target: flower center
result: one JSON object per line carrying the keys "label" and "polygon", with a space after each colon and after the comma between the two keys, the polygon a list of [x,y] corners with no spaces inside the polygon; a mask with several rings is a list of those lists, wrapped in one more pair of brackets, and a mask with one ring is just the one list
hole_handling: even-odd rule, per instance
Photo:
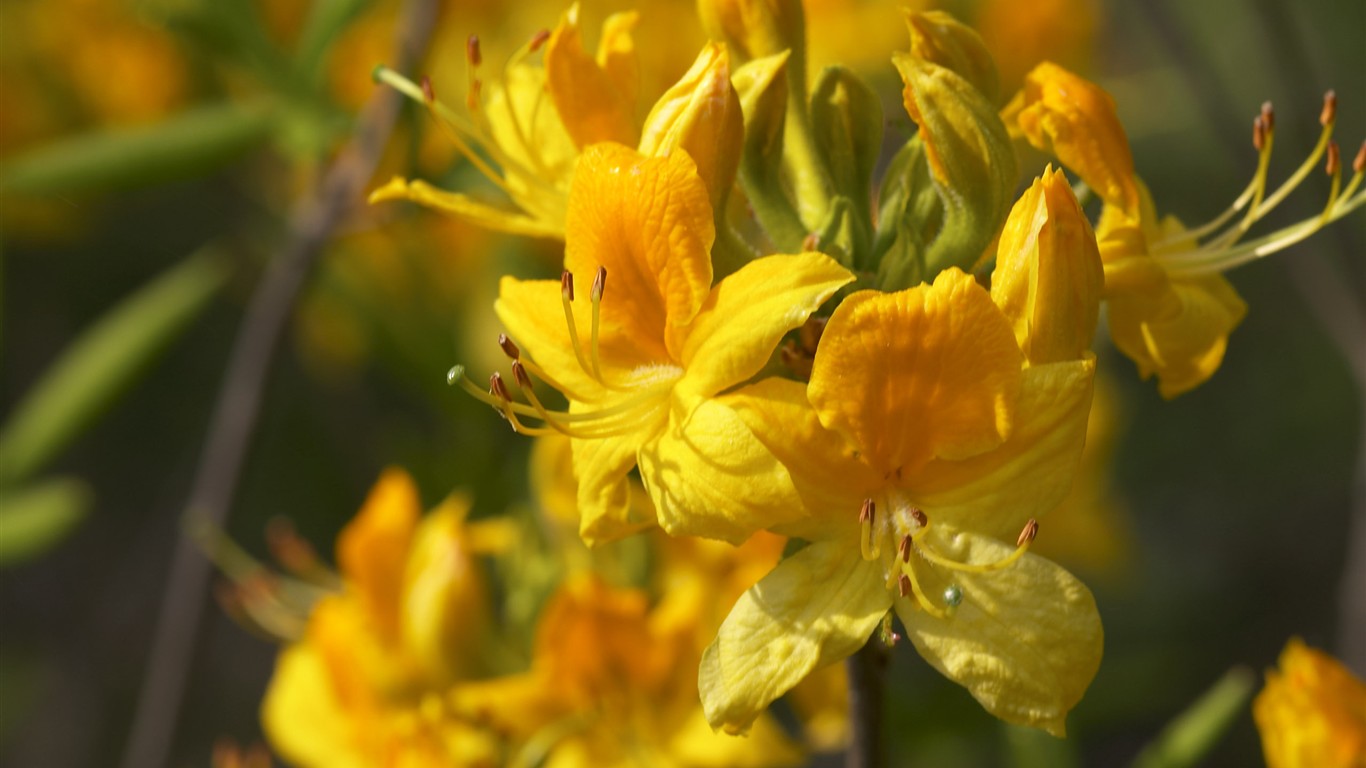
{"label": "flower center", "polygon": [[[455,365],[447,374],[448,384],[459,385],[474,397],[496,408],[518,433],[536,436],[557,433],[578,439],[597,439],[618,436],[638,429],[645,417],[662,405],[683,371],[676,366],[660,365],[637,367],[626,381],[611,381],[602,374],[599,339],[601,304],[605,290],[606,268],[599,265],[590,293],[591,313],[591,332],[586,354],[578,332],[573,306],[575,295],[573,274],[566,270],[561,275],[561,298],[570,342],[580,369],[602,387],[606,396],[598,401],[604,404],[596,409],[565,411],[548,409],[536,394],[532,375],[569,397],[571,391],[528,357],[505,335],[499,336],[499,346],[512,361],[513,378],[526,403],[517,402],[499,372],[491,375],[489,392],[484,392],[466,376],[463,365]],[[528,426],[521,421],[522,416],[540,419],[545,427]]]}
{"label": "flower center", "polygon": [[874,498],[865,499],[859,514],[861,556],[868,561],[881,559],[886,567],[886,581],[888,589],[895,588],[902,598],[913,598],[915,605],[938,618],[948,618],[963,599],[962,588],[952,583],[944,589],[939,601],[934,600],[926,593],[916,572],[916,564],[955,573],[987,573],[1009,567],[1023,556],[1036,536],[1038,529],[1037,521],[1031,518],[1021,531],[1014,551],[1002,559],[988,563],[967,563],[958,561],[936,550],[927,534],[930,528],[929,517],[898,492],[893,491],[885,496],[881,512]]}
{"label": "flower center", "polygon": [[[1352,163],[1353,176],[1344,189],[1342,183],[1342,164],[1339,146],[1331,138],[1336,119],[1336,94],[1330,90],[1325,96],[1320,118],[1322,130],[1315,148],[1297,170],[1279,187],[1267,195],[1267,175],[1275,134],[1275,116],[1269,101],[1254,121],[1253,143],[1259,154],[1257,169],[1251,182],[1228,209],[1204,225],[1168,236],[1150,244],[1152,254],[1172,276],[1197,277],[1219,273],[1271,254],[1304,240],[1322,228],[1366,204],[1366,190],[1360,190],[1366,168],[1366,141]],[[1254,240],[1239,243],[1250,227],[1273,209],[1301,184],[1326,154],[1325,172],[1332,178],[1327,204],[1319,214]],[[1231,224],[1240,211],[1245,211],[1240,220]]]}

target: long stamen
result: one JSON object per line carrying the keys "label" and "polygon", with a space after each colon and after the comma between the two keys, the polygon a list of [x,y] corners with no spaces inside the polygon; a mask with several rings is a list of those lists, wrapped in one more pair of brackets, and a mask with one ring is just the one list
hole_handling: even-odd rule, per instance
{"label": "long stamen", "polygon": [[942,619],[947,618],[948,614],[930,601],[920,585],[913,566],[907,565],[903,570],[904,581],[908,583],[909,590],[914,594],[917,604],[930,615]]}
{"label": "long stamen", "polygon": [[859,513],[860,531],[860,548],[863,559],[869,561],[877,559],[880,555],[880,543],[876,530],[876,505],[872,498],[866,498],[863,502]]}
{"label": "long stamen", "polygon": [[600,265],[595,275],[590,294],[592,312],[591,319],[591,335],[590,339],[592,371],[595,379],[601,382],[605,382],[600,369],[599,341],[600,319],[600,308],[603,294],[605,289],[606,271],[605,267]]}
{"label": "long stamen", "polygon": [[[584,355],[577,330],[572,304],[575,295],[573,274],[566,269],[561,275],[561,294],[563,310],[572,346],[580,368],[586,373],[593,375],[593,368]],[[594,374],[595,379],[599,378]]]}
{"label": "long stamen", "polygon": [[1176,243],[1198,240],[1218,230],[1224,226],[1256,196],[1260,199],[1260,191],[1264,191],[1272,145],[1272,137],[1268,135],[1267,122],[1260,113],[1254,120],[1253,137],[1253,144],[1258,153],[1258,162],[1256,171],[1247,186],[1227,209],[1205,224],[1156,240],[1152,245],[1153,249],[1158,250]]}
{"label": "long stamen", "polygon": [[[613,405],[592,411],[573,413],[544,410],[544,414],[536,407],[501,398],[495,393],[482,390],[466,376],[464,367],[456,364],[447,373],[447,385],[459,386],[472,397],[494,408],[504,415],[513,414],[550,420],[569,425],[580,423],[597,428],[592,431],[576,430],[573,436],[584,439],[594,439],[615,436],[629,431],[639,424],[638,413],[642,408],[653,405],[661,393],[672,387],[672,381],[661,382],[642,389],[636,394]],[[519,361],[523,366],[527,361]],[[525,370],[532,371],[528,365]]]}
{"label": "long stamen", "polygon": [[466,49],[467,73],[467,86],[466,105],[471,113],[479,113],[482,84],[477,74],[478,68],[482,62],[480,43],[478,36],[473,34],[468,37]]}

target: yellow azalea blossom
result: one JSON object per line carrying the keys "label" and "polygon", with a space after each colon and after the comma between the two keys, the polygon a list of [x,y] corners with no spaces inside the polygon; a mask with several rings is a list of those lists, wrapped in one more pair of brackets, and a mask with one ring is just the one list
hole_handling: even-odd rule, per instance
{"label": "yellow azalea blossom", "polygon": [[801,753],[772,718],[759,721],[750,739],[734,739],[712,731],[703,717],[692,681],[697,655],[694,625],[662,607],[652,608],[644,591],[611,588],[589,573],[570,577],[551,599],[544,612],[537,632],[532,669],[525,674],[459,686],[449,697],[455,710],[510,736],[521,747],[513,751],[512,765],[544,765],[558,768],[630,766],[703,767],[789,766],[800,763]]}
{"label": "yellow azalea blossom", "polygon": [[[533,435],[557,432],[571,437],[582,534],[590,543],[623,535],[651,524],[630,515],[627,474],[643,455],[642,476],[653,496],[661,487],[660,473],[674,464],[670,451],[704,450],[699,441],[727,439],[728,461],[745,462],[758,486],[783,474],[766,451],[751,439],[737,417],[707,405],[716,394],[750,379],[765,365],[778,341],[853,276],[823,254],[778,255],[755,260],[713,286],[711,257],[714,229],[707,189],[686,152],[650,159],[618,144],[599,144],[584,152],[570,192],[564,274],[560,281],[502,280],[496,312],[526,356],[512,343],[513,377],[528,403],[514,402],[501,375],[492,377],[493,395],[486,395],[456,367],[449,378],[499,408],[518,431]],[[567,412],[548,410],[534,390],[533,376],[563,393],[570,400]],[[587,311],[575,309],[574,275],[595,274]],[[747,497],[736,497],[725,509],[742,516]],[[526,426],[526,418],[540,419],[546,426]],[[673,439],[695,428],[686,441]]]}
{"label": "yellow azalea blossom", "polygon": [[[638,17],[634,12],[615,14],[605,21],[595,57],[584,51],[577,4],[570,8],[552,33],[534,36],[514,54],[501,75],[486,82],[477,74],[483,58],[476,38],[471,38],[467,55],[471,75],[463,114],[438,100],[430,85],[418,86],[387,69],[379,71],[378,78],[429,107],[437,123],[469,162],[509,197],[518,210],[512,212],[462,193],[444,191],[425,182],[396,178],[370,194],[371,203],[403,198],[471,220],[493,229],[529,236],[556,238],[564,237],[566,197],[579,149],[601,140],[634,143],[639,130],[635,119],[637,63],[631,32]],[[531,64],[531,55],[544,47],[544,66]],[[481,154],[486,154],[496,165],[490,165]]]}
{"label": "yellow azalea blossom", "polygon": [[1253,714],[1262,739],[1264,755],[1269,768],[1358,768],[1366,764],[1366,685],[1333,657],[1307,646],[1299,638],[1292,638],[1280,656],[1279,670],[1267,670],[1265,687],[1253,702]]}
{"label": "yellow azalea blossom", "polygon": [[[1056,65],[1045,62],[1030,72],[1023,88],[1003,113],[1014,131],[1076,172],[1106,203],[1097,230],[1104,265],[1110,332],[1116,346],[1136,363],[1143,378],[1157,374],[1161,395],[1172,398],[1205,382],[1220,366],[1230,334],[1246,314],[1246,305],[1221,273],[1294,244],[1366,204],[1366,190],[1359,191],[1366,166],[1366,145],[1356,157],[1353,178],[1343,186],[1341,157],[1330,136],[1336,119],[1336,96],[1328,93],[1320,119],[1324,129],[1314,151],[1285,183],[1271,191],[1267,186],[1267,170],[1274,137],[1274,117],[1268,104],[1254,126],[1254,143],[1259,152],[1258,170],[1246,189],[1225,212],[1206,224],[1189,230],[1173,217],[1159,218],[1147,190],[1135,174],[1128,143],[1111,98],[1096,85]],[[1256,239],[1241,241],[1247,231],[1298,186],[1325,155],[1333,189],[1321,214]]]}
{"label": "yellow azalea blossom", "polygon": [[343,588],[320,599],[313,607],[302,636],[282,652],[262,706],[262,723],[275,751],[299,766],[442,765],[452,764],[496,765],[498,742],[493,735],[441,714],[439,692],[478,669],[478,647],[488,622],[488,605],[483,577],[473,559],[476,551],[505,546],[506,532],[498,525],[465,523],[468,502],[453,496],[423,519],[418,494],[408,475],[391,469],[382,476],[358,516],[341,532],[336,551]]}
{"label": "yellow azalea blossom", "polygon": [[[1037,530],[1035,518],[1055,506],[1068,490],[1083,444],[1095,362],[1085,346],[1099,297],[1095,278],[1074,278],[1099,269],[1053,264],[1099,259],[1084,237],[1048,234],[1055,229],[1084,234],[1085,222],[1059,174],[1040,179],[1009,215],[1006,233],[1034,232],[1032,237],[1003,236],[994,281],[1004,286],[1002,308],[972,277],[952,268],[940,273],[933,283],[889,295],[866,291],[847,297],[827,323],[817,350],[809,386],[771,378],[723,399],[790,471],[795,495],[769,498],[780,522],[772,529],[813,542],[783,562],[741,598],[704,656],[699,679],[708,719],[715,726],[739,732],[774,699],[815,670],[851,655],[864,644],[890,608],[896,610],[920,654],[1002,719],[1062,734],[1066,712],[1080,699],[1100,663],[1101,628],[1093,599],[1085,586],[1056,565],[1026,551]],[[1033,260],[1036,289],[1022,295],[1049,296],[1091,308],[1039,329],[1012,320],[1031,316],[1009,276]],[[734,494],[747,482],[685,463],[678,471],[680,496],[685,476]],[[1071,339],[1071,358],[1064,358],[1058,339]],[[796,506],[807,516],[791,521],[784,510]],[[1053,350],[1033,360],[1027,350]],[[1032,344],[1037,329],[1044,344]]]}

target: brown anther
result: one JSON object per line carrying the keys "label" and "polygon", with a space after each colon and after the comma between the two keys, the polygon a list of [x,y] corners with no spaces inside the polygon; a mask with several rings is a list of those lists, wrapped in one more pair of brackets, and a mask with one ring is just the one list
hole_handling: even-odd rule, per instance
{"label": "brown anther", "polygon": [[315,551],[310,543],[298,535],[291,520],[283,517],[276,517],[268,521],[266,528],[266,541],[273,558],[289,571],[298,574],[308,571],[319,562]]}
{"label": "brown anther", "polygon": [[1259,152],[1264,150],[1266,138],[1266,125],[1263,117],[1260,115],[1254,118],[1252,143],[1255,149]]}
{"label": "brown anther", "polygon": [[547,29],[542,29],[534,34],[529,44],[529,52],[535,52],[549,39],[551,32]]}
{"label": "brown anther", "polygon": [[811,317],[799,328],[799,337],[803,348],[808,352],[814,355],[817,349],[819,341],[828,322],[828,318],[820,317]]}
{"label": "brown anther", "polygon": [[820,243],[820,234],[813,232],[806,235],[802,243],[802,251],[814,251],[818,250]]}
{"label": "brown anther", "polygon": [[911,535],[905,535],[898,544],[898,554],[903,563],[909,563],[912,551],[912,545],[913,543]]}
{"label": "brown anther", "polygon": [[922,529],[928,525],[928,518],[922,510],[918,509],[912,509],[910,515]]}
{"label": "brown anther", "polygon": [[434,90],[430,78],[427,76],[423,76],[421,80],[421,89],[426,103],[430,104],[435,102],[435,97]]}
{"label": "brown anther", "polygon": [[466,50],[467,60],[472,67],[477,67],[482,63],[482,59],[480,41],[477,35],[471,34],[467,39]]}
{"label": "brown anther", "polygon": [[870,498],[866,498],[862,504],[859,515],[859,523],[871,523],[874,519],[876,512],[876,506],[874,501]]}
{"label": "brown anther", "polygon": [[595,301],[601,300],[605,289],[605,282],[607,274],[605,266],[600,265],[597,269],[590,291],[590,298]]}
{"label": "brown anther", "polygon": [[1038,531],[1038,524],[1036,520],[1031,517],[1026,524],[1017,539],[1017,547],[1022,547],[1031,542],[1036,538]]}
{"label": "brown anther", "polygon": [[515,361],[520,358],[520,348],[505,334],[500,333],[498,337],[498,344],[502,351],[511,359]]}
{"label": "brown anther", "polygon": [[1327,175],[1332,176],[1340,172],[1341,166],[1340,148],[1336,141],[1330,141],[1327,148],[1325,171]]}
{"label": "brown anther", "polygon": [[911,581],[908,575],[903,573],[900,576],[898,580],[898,590],[901,597],[906,597],[910,595],[912,591]]}
{"label": "brown anther", "polygon": [[1366,172],[1366,140],[1364,140],[1353,161],[1353,171],[1358,174]]}
{"label": "brown anther", "polygon": [[498,372],[494,372],[490,377],[489,382],[490,386],[489,393],[504,402],[511,402],[512,398],[501,376]]}
{"label": "brown anther", "polygon": [[1324,94],[1323,101],[1323,105],[1319,119],[1322,126],[1327,127],[1335,122],[1337,106],[1337,97],[1334,90],[1329,90]]}
{"label": "brown anther", "polygon": [[519,360],[514,360],[511,366],[514,378],[519,387],[523,389],[530,389],[532,386],[532,382],[528,373],[526,372],[525,367]]}
{"label": "brown anther", "polygon": [[1275,115],[1273,106],[1271,101],[1264,101],[1261,107],[1261,116],[1265,122],[1267,132],[1274,132],[1275,124]]}
{"label": "brown anther", "polygon": [[574,282],[572,273],[565,269],[561,276],[561,288],[562,296],[572,302],[574,299]]}

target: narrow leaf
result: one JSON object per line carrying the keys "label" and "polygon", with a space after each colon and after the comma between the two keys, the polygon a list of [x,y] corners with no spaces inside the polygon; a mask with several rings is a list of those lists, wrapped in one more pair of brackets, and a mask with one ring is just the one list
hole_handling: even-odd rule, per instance
{"label": "narrow leaf", "polygon": [[1231,669],[1202,696],[1167,726],[1139,755],[1133,763],[1134,768],[1186,768],[1197,765],[1216,745],[1236,719],[1243,714],[1255,683],[1255,675],[1246,668],[1236,667]]}
{"label": "narrow leaf", "polygon": [[42,481],[38,484],[0,492],[0,567],[12,566],[43,554],[62,541],[86,516],[91,500],[90,491],[84,483],[74,478],[59,478]]}

